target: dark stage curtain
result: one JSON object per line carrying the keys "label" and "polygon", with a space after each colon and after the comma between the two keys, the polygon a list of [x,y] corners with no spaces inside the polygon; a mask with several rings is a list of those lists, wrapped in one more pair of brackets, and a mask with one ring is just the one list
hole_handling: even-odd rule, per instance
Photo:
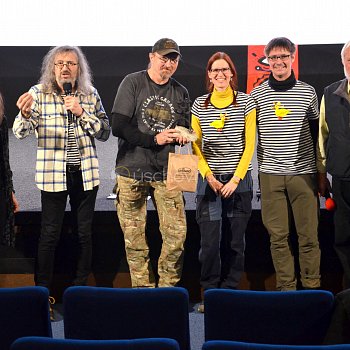
{"label": "dark stage curtain", "polygon": [[[108,114],[110,113],[118,86],[125,75],[138,70],[146,69],[148,62],[148,57],[151,47],[82,47],[90,64],[93,73],[95,85],[100,93],[104,106]],[[3,93],[5,100],[6,113],[11,128],[15,116],[18,112],[16,102],[19,96],[37,82],[39,78],[42,60],[50,47],[25,47],[0,47],[0,89]],[[181,50],[183,59],[174,77],[188,88],[192,102],[198,96],[205,93],[205,69],[208,58],[216,51],[224,51],[229,54],[235,63],[238,74],[240,90],[246,91],[247,69],[247,46],[183,46]],[[299,79],[304,81],[314,86],[320,100],[324,87],[332,82],[344,78],[343,69],[340,58],[340,51],[343,44],[329,44],[325,45],[299,45]]]}

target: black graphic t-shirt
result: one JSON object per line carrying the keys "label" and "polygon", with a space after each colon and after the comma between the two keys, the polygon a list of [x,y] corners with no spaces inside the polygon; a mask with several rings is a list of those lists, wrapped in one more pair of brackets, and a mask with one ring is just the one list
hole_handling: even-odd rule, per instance
{"label": "black graphic t-shirt", "polygon": [[[118,90],[113,106],[112,113],[119,114],[130,117],[131,123],[139,129],[143,133],[150,135],[155,135],[163,130],[173,128],[177,125],[181,125],[186,127],[190,127],[190,109],[188,93],[185,87],[172,78],[165,85],[159,85],[153,82],[149,77],[147,71],[142,71],[127,75],[121,83]],[[158,146],[151,148],[145,148],[131,145],[125,139],[119,138],[118,147],[118,153],[116,163],[116,170],[117,174],[145,181],[160,180],[164,179],[166,176],[168,157],[169,152],[174,152],[175,145]]]}

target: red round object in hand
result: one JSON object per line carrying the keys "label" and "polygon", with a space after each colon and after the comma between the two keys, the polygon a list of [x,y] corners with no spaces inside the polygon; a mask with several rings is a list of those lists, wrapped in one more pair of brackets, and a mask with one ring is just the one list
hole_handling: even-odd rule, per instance
{"label": "red round object in hand", "polygon": [[330,197],[326,199],[325,204],[325,208],[329,211],[334,211],[336,207],[336,204],[334,200],[332,200],[334,199]]}

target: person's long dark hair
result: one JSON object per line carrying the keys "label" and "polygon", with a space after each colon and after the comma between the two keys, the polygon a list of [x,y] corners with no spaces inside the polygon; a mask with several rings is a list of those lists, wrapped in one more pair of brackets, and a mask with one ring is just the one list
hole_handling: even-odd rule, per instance
{"label": "person's long dark hair", "polygon": [[[207,108],[208,104],[209,104],[211,95],[214,89],[214,85],[210,80],[208,74],[210,71],[214,62],[220,59],[224,59],[228,64],[233,75],[230,80],[229,84],[233,91],[236,91],[238,87],[238,81],[237,72],[235,67],[229,55],[224,52],[216,52],[209,58],[206,69],[206,87],[209,94],[206,100],[205,101],[205,108]],[[236,94],[234,93],[232,104],[233,105],[237,104],[236,103]]]}

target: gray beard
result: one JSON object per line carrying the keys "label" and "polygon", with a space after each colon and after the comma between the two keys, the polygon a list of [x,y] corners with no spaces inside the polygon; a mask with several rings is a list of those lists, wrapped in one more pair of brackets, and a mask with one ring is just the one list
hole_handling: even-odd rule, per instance
{"label": "gray beard", "polygon": [[62,85],[65,83],[71,83],[72,85],[72,87],[74,87],[76,82],[74,79],[61,79],[63,80],[59,80],[58,82],[61,86]]}

